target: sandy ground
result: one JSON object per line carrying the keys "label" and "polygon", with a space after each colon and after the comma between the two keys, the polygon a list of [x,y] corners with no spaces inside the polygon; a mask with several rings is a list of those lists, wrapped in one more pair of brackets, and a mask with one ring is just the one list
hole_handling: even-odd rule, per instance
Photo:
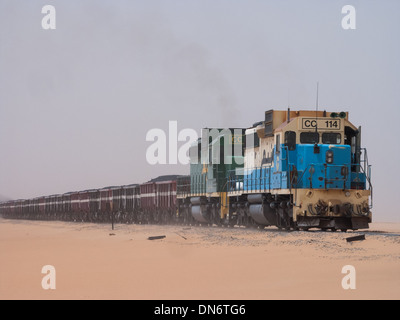
{"label": "sandy ground", "polygon": [[[234,228],[133,225],[117,225],[114,231],[107,225],[59,222],[10,220],[0,219],[0,299],[201,299],[246,299],[400,299],[400,223],[372,223],[370,231],[341,233],[313,231],[283,232],[273,228],[262,230]],[[53,265],[56,271],[56,290],[46,290],[42,289],[42,268],[46,265]],[[354,265],[356,274],[356,289],[344,290],[342,286],[342,268],[346,265]],[[345,238],[365,232],[367,240],[347,243]],[[148,236],[166,235],[165,239],[149,241]]]}

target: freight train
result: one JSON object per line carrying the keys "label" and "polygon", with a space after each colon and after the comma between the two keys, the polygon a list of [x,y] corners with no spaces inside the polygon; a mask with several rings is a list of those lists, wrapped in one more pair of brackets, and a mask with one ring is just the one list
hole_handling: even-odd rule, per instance
{"label": "freight train", "polygon": [[195,225],[242,226],[263,228],[267,226],[275,226],[281,229],[307,230],[311,228],[348,231],[367,228],[372,220],[372,199],[371,166],[368,162],[367,150],[361,146],[361,127],[354,126],[349,120],[348,112],[305,111],[271,110],[265,112],[265,119],[248,128],[206,128],[202,130],[202,136],[192,144],[189,151],[190,161],[190,175],[185,176],[173,175],[159,177],[143,184],[103,188],[23,200],[0,203],[0,213],[7,218],[34,219],[47,219],[75,221],[137,223],[151,223],[166,224],[175,223]]}

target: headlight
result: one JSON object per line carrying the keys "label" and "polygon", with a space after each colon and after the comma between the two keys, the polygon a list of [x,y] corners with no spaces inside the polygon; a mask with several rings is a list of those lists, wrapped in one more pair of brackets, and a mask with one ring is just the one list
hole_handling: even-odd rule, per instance
{"label": "headlight", "polygon": [[326,153],[326,163],[328,164],[332,164],[334,160],[333,157],[334,154],[332,150],[328,150]]}

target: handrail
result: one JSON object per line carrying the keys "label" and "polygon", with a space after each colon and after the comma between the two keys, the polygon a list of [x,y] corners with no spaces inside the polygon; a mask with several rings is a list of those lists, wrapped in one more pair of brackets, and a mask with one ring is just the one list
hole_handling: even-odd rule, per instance
{"label": "handrail", "polygon": [[[368,183],[369,189],[371,193],[371,201],[370,208],[374,207],[373,206],[373,188],[370,173],[371,164],[370,166],[368,160],[367,149],[365,148],[360,148],[361,153],[360,157],[360,167],[364,174]],[[365,167],[361,166],[361,162],[363,162]],[[364,157],[364,159],[362,161],[361,159],[362,154]],[[366,168],[368,168],[368,171],[366,171]]]}

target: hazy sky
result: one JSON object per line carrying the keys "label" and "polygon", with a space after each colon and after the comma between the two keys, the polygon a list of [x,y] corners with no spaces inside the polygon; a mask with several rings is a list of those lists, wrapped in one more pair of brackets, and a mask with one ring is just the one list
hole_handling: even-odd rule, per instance
{"label": "hazy sky", "polygon": [[[177,121],[179,130],[191,128],[200,133],[201,127],[247,127],[263,119],[265,109],[315,109],[316,81],[319,81],[319,108],[331,111],[349,111],[351,122],[363,128],[363,146],[367,147],[374,185],[374,219],[382,221],[400,221],[397,205],[399,178],[400,62],[400,1],[320,1],[213,0],[67,1],[0,0],[0,194],[13,198],[27,198],[84,189],[143,182],[159,175],[172,173],[187,174],[190,168],[179,165],[149,165],[146,161],[146,150],[152,143],[146,141],[146,133],[153,128],[168,130],[168,121]],[[42,6],[52,4],[56,10],[56,30],[43,30],[42,25]],[[352,4],[356,10],[356,30],[342,29],[342,6]]]}

